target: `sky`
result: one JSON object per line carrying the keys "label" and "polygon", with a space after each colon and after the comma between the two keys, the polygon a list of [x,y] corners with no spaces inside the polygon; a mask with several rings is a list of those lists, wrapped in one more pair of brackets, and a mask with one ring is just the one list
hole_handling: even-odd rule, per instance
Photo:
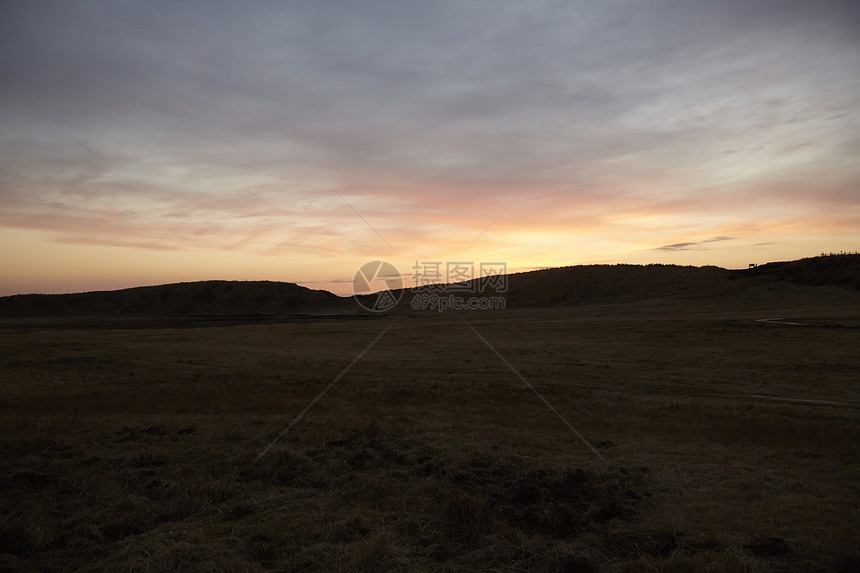
{"label": "sky", "polygon": [[266,2],[119,2],[3,2],[0,17],[0,294],[76,292],[209,279],[286,281],[349,295],[356,270],[366,261],[388,260],[405,275],[427,262],[504,262],[509,272],[556,266],[604,263],[715,265],[731,268],[860,248],[860,3],[855,1],[729,0],[385,2],[379,1]]}

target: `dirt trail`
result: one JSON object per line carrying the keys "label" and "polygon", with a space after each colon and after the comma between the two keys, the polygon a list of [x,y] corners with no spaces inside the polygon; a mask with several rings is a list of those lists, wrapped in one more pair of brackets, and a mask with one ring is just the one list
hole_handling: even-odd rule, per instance
{"label": "dirt trail", "polygon": [[756,322],[762,322],[772,324],[788,325],[797,326],[821,326],[816,324],[787,321],[781,317],[776,318],[767,318],[757,319]]}
{"label": "dirt trail", "polygon": [[812,399],[789,398],[787,397],[763,395],[749,395],[746,397],[761,399],[802,404],[812,404],[836,406],[860,408],[860,404],[848,402],[832,401]]}

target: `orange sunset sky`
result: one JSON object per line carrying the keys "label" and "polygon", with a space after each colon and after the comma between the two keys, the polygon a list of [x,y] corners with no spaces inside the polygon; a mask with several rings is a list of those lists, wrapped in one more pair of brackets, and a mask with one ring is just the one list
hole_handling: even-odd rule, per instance
{"label": "orange sunset sky", "polygon": [[591,263],[666,263],[736,267],[860,248],[860,5],[850,1],[613,1],[601,2],[174,2],[5,2],[0,14],[0,294],[74,292],[207,279],[287,281],[349,295],[355,270],[366,261],[384,258],[408,274],[416,261],[506,261],[508,271]]}

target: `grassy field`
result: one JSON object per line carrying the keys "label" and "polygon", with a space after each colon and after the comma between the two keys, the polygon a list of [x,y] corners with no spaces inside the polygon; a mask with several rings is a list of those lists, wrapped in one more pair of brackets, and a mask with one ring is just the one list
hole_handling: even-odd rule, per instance
{"label": "grassy field", "polygon": [[[743,308],[673,302],[578,306],[453,314],[402,315],[375,319],[177,329],[28,328],[25,324],[0,330],[0,480],[0,571],[114,570],[119,571],[857,571],[860,467],[860,331],[857,298],[785,308],[766,295]],[[831,326],[800,327],[755,322],[773,316]],[[519,378],[518,373],[590,443],[597,455]],[[326,387],[328,391],[275,443],[271,444]]]}

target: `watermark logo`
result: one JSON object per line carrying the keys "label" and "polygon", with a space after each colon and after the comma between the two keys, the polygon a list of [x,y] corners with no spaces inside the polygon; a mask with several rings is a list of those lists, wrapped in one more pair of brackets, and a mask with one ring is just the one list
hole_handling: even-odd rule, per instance
{"label": "watermark logo", "polygon": [[400,300],[403,294],[403,280],[399,272],[394,265],[385,261],[377,260],[365,263],[357,271],[353,280],[353,293],[356,301],[363,308],[372,312],[385,312],[392,309]]}
{"label": "watermark logo", "polygon": [[410,305],[413,310],[434,310],[441,313],[447,310],[499,310],[506,308],[506,299],[502,296],[463,296],[459,294],[421,293],[416,293],[412,298]]}
{"label": "watermark logo", "polygon": [[[507,266],[505,262],[441,261],[416,261],[413,267],[410,307],[414,310],[434,310],[440,312],[448,310],[496,310],[506,308],[506,300],[503,294],[507,291],[508,283]],[[359,268],[353,280],[353,292],[357,302],[362,308],[374,312],[385,312],[395,308],[404,294],[404,279],[391,263],[377,260],[366,263]]]}
{"label": "watermark logo", "polygon": [[428,292],[465,293],[482,293],[486,292],[503,293],[507,291],[507,263],[500,262],[451,261],[447,262],[435,261],[417,261],[412,268],[413,272],[414,287]]}

